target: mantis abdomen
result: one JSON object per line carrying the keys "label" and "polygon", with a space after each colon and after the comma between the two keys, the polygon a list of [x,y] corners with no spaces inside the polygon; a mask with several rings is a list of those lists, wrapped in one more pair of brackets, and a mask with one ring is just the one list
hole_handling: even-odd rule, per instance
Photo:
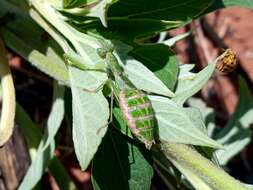
{"label": "mantis abdomen", "polygon": [[154,136],[154,112],[151,103],[146,94],[136,89],[124,89],[126,90],[121,90],[119,96],[119,100],[120,108],[127,123],[132,132],[140,141],[144,143],[147,149],[150,149],[153,143],[154,144],[155,143]]}

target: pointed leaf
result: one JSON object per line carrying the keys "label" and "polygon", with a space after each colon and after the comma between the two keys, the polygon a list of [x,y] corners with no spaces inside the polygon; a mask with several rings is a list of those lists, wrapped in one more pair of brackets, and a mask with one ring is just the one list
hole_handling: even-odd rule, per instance
{"label": "pointed leaf", "polygon": [[126,61],[126,65],[124,66],[124,70],[133,84],[139,89],[141,89],[147,92],[155,93],[158,94],[170,97],[174,97],[174,93],[165,86],[162,81],[161,81],[149,70],[142,64],[139,62],[133,59],[132,60],[128,60]]}
{"label": "pointed leaf", "polygon": [[155,112],[155,117],[157,121],[159,129],[159,138],[164,141],[177,143],[181,143],[197,145],[206,146],[218,148],[222,146],[207,136],[200,128],[196,126],[196,122],[193,122],[189,116],[184,108],[180,107],[170,99],[158,96],[149,96],[152,103],[152,106]]}
{"label": "pointed leaf", "polygon": [[101,142],[106,130],[105,126],[107,125],[107,121],[109,117],[109,107],[108,103],[106,99],[103,95],[101,91],[94,93],[83,91],[82,89],[71,86],[72,95],[72,99],[73,121],[73,139],[75,151],[77,158],[82,169],[85,170],[89,164],[97,150],[99,145]]}
{"label": "pointed leaf", "polygon": [[206,83],[212,75],[215,69],[215,64],[210,64],[194,76],[191,78],[185,78],[181,79],[179,78],[177,86],[175,93],[175,97],[172,100],[181,105],[190,97],[199,91]]}

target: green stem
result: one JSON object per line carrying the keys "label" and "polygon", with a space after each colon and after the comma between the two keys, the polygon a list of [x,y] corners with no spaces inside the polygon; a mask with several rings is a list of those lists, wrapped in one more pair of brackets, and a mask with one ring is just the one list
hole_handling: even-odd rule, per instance
{"label": "green stem", "polygon": [[40,14],[51,24],[64,36],[69,40],[78,52],[82,57],[89,60],[90,59],[87,53],[87,52],[84,51],[82,46],[81,43],[88,44],[93,47],[96,48],[100,47],[100,43],[94,38],[78,31],[64,21],[61,15],[59,15],[55,9],[45,0],[42,0],[38,1],[31,1],[31,3]]}
{"label": "green stem", "polygon": [[247,190],[248,188],[241,183],[240,182],[229,175],[223,170],[215,165],[210,161],[202,156],[196,151],[189,146],[181,144],[171,143],[163,143],[162,146],[162,150],[165,155],[172,163],[176,163],[182,167],[183,167],[191,171],[208,184],[214,189],[223,190]]}

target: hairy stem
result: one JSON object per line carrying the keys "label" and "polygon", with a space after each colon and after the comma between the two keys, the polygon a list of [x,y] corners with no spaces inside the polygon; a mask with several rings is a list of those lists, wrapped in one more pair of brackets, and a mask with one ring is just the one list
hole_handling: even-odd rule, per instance
{"label": "hairy stem", "polygon": [[201,179],[209,185],[212,189],[225,190],[247,190],[247,187],[229,175],[223,170],[215,165],[207,159],[202,156],[196,151],[189,146],[181,144],[171,143],[163,143],[162,146],[162,150],[167,158],[174,164],[191,171],[195,174]]}

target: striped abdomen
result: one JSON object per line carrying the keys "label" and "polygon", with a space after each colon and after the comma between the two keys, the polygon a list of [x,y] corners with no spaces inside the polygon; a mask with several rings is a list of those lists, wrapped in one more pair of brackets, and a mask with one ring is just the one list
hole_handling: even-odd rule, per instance
{"label": "striped abdomen", "polygon": [[119,100],[120,108],[127,123],[132,132],[140,141],[144,143],[147,149],[150,149],[153,143],[154,144],[155,143],[154,136],[154,112],[151,105],[150,101],[147,96],[147,95],[138,90],[134,89],[127,89],[125,90],[121,90],[119,96]]}

